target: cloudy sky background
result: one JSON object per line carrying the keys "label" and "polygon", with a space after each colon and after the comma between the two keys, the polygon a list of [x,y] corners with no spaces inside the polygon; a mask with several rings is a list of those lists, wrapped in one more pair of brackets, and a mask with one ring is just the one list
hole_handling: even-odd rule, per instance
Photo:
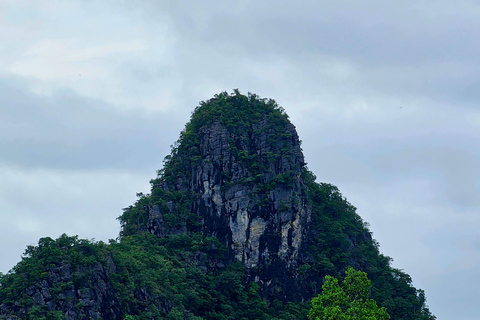
{"label": "cloudy sky background", "polygon": [[57,237],[63,233],[105,241],[118,235],[119,225],[115,218],[136,199],[136,192],[149,192],[149,184],[198,102],[234,88],[275,99],[288,112],[299,133],[308,165],[320,181],[335,184],[369,224],[384,253],[394,259],[393,265],[411,274],[415,286],[425,289],[431,311],[440,319],[478,319],[478,298],[480,294],[480,133],[480,5],[475,1],[261,1],[66,1],[0,0],[0,271],[5,273],[16,264],[27,245],[36,244],[41,236]]}

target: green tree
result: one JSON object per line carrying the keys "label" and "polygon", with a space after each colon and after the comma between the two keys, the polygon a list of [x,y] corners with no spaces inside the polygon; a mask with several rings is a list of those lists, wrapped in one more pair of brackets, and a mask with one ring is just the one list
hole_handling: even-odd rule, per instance
{"label": "green tree", "polygon": [[309,312],[308,317],[309,320],[388,320],[390,317],[385,308],[379,308],[375,300],[369,298],[369,290],[371,283],[365,272],[359,271],[349,268],[346,272],[345,278],[340,286],[337,279],[330,276],[326,276],[326,280],[322,288],[322,293],[318,296],[312,299],[312,307]]}

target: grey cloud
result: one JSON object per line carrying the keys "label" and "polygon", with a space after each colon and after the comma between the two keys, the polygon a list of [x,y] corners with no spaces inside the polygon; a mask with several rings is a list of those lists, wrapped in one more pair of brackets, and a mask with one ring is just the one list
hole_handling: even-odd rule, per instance
{"label": "grey cloud", "polygon": [[163,3],[158,6],[158,11],[168,11],[181,35],[193,41],[214,44],[222,44],[232,42],[242,44],[246,52],[253,53],[258,52],[267,54],[275,48],[278,53],[293,56],[300,54],[331,54],[378,65],[381,63],[410,65],[452,58],[473,60],[476,56],[474,49],[479,48],[475,41],[477,37],[476,32],[480,23],[471,7],[471,2],[465,1],[452,5],[447,2],[437,3],[433,8],[430,2],[416,3],[370,1],[356,4],[346,1],[339,1],[334,4],[325,1],[281,2],[265,1],[260,3],[250,2],[239,4],[233,1],[227,1],[220,4],[210,1],[195,4],[180,1],[170,5]]}
{"label": "grey cloud", "polygon": [[135,110],[120,111],[103,102],[79,96],[69,91],[57,92],[51,97],[44,97],[29,93],[25,87],[7,85],[8,79],[1,79],[0,84],[0,123],[0,147],[3,151],[0,155],[1,162],[29,167],[37,167],[71,169],[120,169],[141,170],[146,167],[150,169],[153,165],[160,166],[163,158],[169,151],[166,147],[178,138],[178,133],[183,126],[184,119],[174,111],[153,113],[148,114]]}
{"label": "grey cloud", "polygon": [[[479,10],[473,2],[463,1],[456,3],[442,2],[433,4],[429,1],[418,3],[369,1],[358,4],[340,1],[334,3],[305,1],[300,3],[267,1],[261,3],[247,2],[240,4],[228,1],[221,4],[206,1],[194,4],[180,1],[173,4],[160,3],[153,12],[168,12],[177,35],[179,58],[189,71],[183,71],[191,74],[199,69],[198,63],[203,63],[201,76],[220,79],[225,77],[225,68],[236,70],[237,79],[243,76],[242,68],[237,66],[243,60],[272,62],[281,65],[287,62],[298,75],[292,82],[303,83],[324,76],[321,70],[314,67],[319,59],[330,57],[348,62],[358,73],[357,77],[337,84],[346,87],[346,91],[358,95],[374,90],[376,94],[384,94],[400,96],[428,97],[436,101],[448,101],[452,103],[475,103],[479,97],[476,89],[480,79],[478,75],[480,50],[477,31],[480,27]],[[202,52],[215,57],[208,61]]]}
{"label": "grey cloud", "polygon": [[[455,319],[474,320],[478,318],[478,314],[477,310],[471,308],[471,296],[478,297],[480,294],[479,286],[472,282],[478,275],[478,271],[476,266],[472,267],[463,268],[460,270],[452,270],[447,274],[430,279],[429,280],[429,285],[432,289],[427,297],[427,301],[437,301],[435,307],[439,315],[441,314],[444,319]],[[431,302],[429,306],[433,306]]]}
{"label": "grey cloud", "polygon": [[[449,133],[443,134],[439,133],[422,135],[417,128],[412,127],[403,132],[397,132],[400,136],[393,139],[387,137],[390,132],[386,127],[376,133],[377,138],[368,137],[366,132],[361,133],[354,129],[342,131],[337,128],[331,131],[321,130],[319,136],[326,137],[324,142],[316,141],[315,146],[307,139],[304,144],[307,155],[307,161],[314,161],[316,173],[321,180],[327,181],[331,179],[340,183],[350,182],[367,183],[382,185],[408,177],[428,181],[434,191],[434,198],[432,202],[454,205],[465,209],[480,206],[480,201],[477,196],[480,192],[480,186],[477,181],[480,176],[478,142],[473,131],[468,138],[461,134]],[[364,124],[358,124],[359,130],[369,130]],[[455,125],[451,124],[453,130],[460,129],[461,123]],[[342,136],[336,136],[336,132],[342,132]],[[349,140],[358,137],[365,140]]]}

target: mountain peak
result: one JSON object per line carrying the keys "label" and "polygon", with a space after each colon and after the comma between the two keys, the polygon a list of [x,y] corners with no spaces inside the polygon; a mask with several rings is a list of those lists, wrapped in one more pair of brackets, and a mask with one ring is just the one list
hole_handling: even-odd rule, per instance
{"label": "mountain peak", "polygon": [[[164,165],[157,178],[152,181],[152,198],[145,208],[145,224],[130,228],[128,219],[122,218],[124,233],[128,234],[130,229],[145,230],[159,236],[183,232],[202,232],[205,236],[216,236],[230,253],[229,257],[242,262],[248,268],[290,266],[295,265],[302,240],[304,224],[308,221],[310,212],[302,195],[303,182],[301,178],[304,161],[297,132],[285,113],[273,100],[262,99],[252,94],[245,96],[235,91],[230,95],[224,92],[197,107]],[[172,214],[176,218],[173,224],[167,222]],[[180,193],[182,197],[179,202],[175,199]]]}

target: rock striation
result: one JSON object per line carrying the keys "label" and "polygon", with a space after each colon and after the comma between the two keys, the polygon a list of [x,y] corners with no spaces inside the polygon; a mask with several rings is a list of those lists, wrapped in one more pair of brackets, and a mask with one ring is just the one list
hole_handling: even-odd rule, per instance
{"label": "rock striation", "polygon": [[[288,265],[295,264],[302,237],[302,227],[309,218],[309,213],[301,197],[302,191],[301,172],[304,162],[295,128],[290,124],[282,128],[292,139],[286,142],[292,150],[287,156],[282,153],[283,143],[267,143],[266,129],[269,123],[264,119],[260,123],[252,125],[253,132],[258,131],[262,134],[249,136],[247,131],[241,137],[228,132],[226,128],[217,122],[200,130],[200,148],[202,163],[192,170],[192,177],[189,188],[201,196],[192,205],[192,209],[203,218],[203,231],[207,234],[215,236],[231,250],[236,259],[249,268],[254,268],[272,259],[278,259]],[[255,181],[248,183],[249,179],[253,180],[252,173],[232,152],[230,144],[239,145],[238,152],[254,156],[268,165]],[[266,184],[277,177],[289,179],[289,186],[279,183],[265,191],[258,184]],[[273,161],[267,161],[268,155],[280,155]],[[246,135],[248,139],[242,139]]]}

